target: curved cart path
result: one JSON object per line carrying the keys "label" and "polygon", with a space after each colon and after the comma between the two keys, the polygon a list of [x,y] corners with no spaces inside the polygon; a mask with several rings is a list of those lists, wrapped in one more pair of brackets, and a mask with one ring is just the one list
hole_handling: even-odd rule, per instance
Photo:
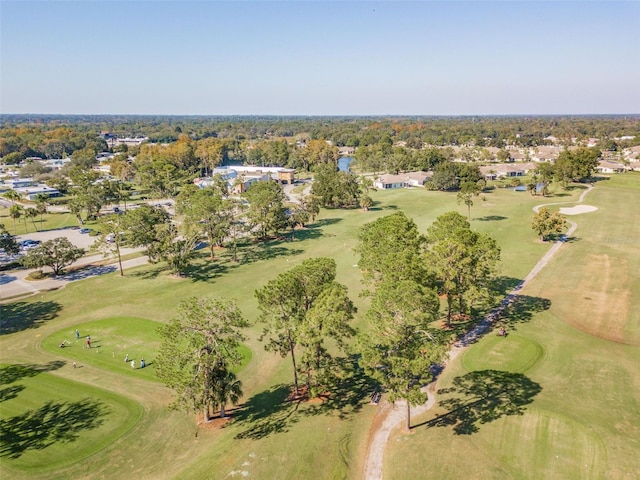
{"label": "curved cart path", "polygon": [[[393,404],[383,400],[373,422],[372,430],[369,435],[369,443],[363,478],[367,480],[383,480],[383,459],[385,448],[392,430],[406,422],[406,401],[398,401]],[[448,363],[459,355],[466,347],[472,343],[486,330],[490,327],[494,320],[500,316],[501,312],[515,300],[518,291],[534,278],[546,265],[565,242],[567,238],[573,234],[577,227],[576,222],[568,221],[570,227],[565,235],[561,239],[554,243],[523,280],[502,300],[501,304],[492,310],[482,321],[460,339],[453,344],[448,353],[448,357],[444,364],[445,368]],[[436,379],[422,389],[428,392],[427,403],[411,408],[412,417],[425,413],[436,404]],[[539,205],[533,208],[535,213],[544,206],[581,203],[586,195],[593,187],[589,186],[580,196],[577,201],[546,204]]]}

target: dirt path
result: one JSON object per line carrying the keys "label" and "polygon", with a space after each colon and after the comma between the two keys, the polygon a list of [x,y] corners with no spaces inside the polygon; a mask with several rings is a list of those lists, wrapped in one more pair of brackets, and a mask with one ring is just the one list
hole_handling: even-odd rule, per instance
{"label": "dirt path", "polygon": [[[393,404],[383,400],[374,420],[372,430],[369,435],[369,443],[363,478],[367,480],[383,480],[383,458],[387,442],[393,429],[403,424],[406,420],[406,402],[400,401]],[[577,228],[577,223],[568,220],[570,227],[565,235],[561,239],[554,243],[528,274],[502,301],[500,305],[496,307],[477,325],[460,339],[453,344],[448,353],[448,357],[444,364],[444,368],[451,361],[457,357],[471,344],[489,328],[495,319],[499,317],[503,310],[514,301],[519,291],[538,274]],[[412,408],[411,413],[412,417],[425,413],[436,404],[436,386],[437,380],[421,389],[428,392],[428,399],[426,403]],[[586,195],[593,187],[589,186],[580,196],[577,202],[565,202],[539,205],[533,208],[534,212],[538,212],[541,207],[546,206],[570,203],[581,203]]]}

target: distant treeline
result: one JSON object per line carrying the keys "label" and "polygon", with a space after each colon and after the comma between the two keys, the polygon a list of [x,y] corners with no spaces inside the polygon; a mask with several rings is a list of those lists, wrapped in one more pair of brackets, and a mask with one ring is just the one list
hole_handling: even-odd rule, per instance
{"label": "distant treeline", "polygon": [[51,158],[83,148],[107,149],[107,144],[97,139],[99,135],[108,133],[118,137],[147,137],[151,143],[166,143],[176,141],[183,134],[196,141],[210,137],[241,142],[270,139],[289,139],[303,142],[316,139],[330,141],[336,146],[358,147],[379,144],[393,145],[402,142],[407,148],[421,148],[425,145],[441,146],[450,145],[471,145],[479,147],[503,147],[507,145],[530,147],[551,144],[549,137],[554,137],[556,143],[569,145],[576,139],[579,143],[589,138],[598,138],[602,149],[614,150],[640,144],[640,115],[580,116],[477,116],[439,117],[415,116],[364,117],[264,116],[162,116],[124,115],[16,115],[0,114],[0,156],[19,151],[24,156],[41,156]]}

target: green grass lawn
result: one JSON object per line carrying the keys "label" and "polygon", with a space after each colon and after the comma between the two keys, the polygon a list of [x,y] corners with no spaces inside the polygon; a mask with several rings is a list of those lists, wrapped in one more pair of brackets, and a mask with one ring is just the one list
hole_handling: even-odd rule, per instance
{"label": "green grass lawn", "polygon": [[[47,337],[42,343],[42,348],[52,353],[56,353],[80,364],[90,364],[99,368],[116,372],[120,374],[155,381],[159,381],[155,375],[154,360],[159,349],[161,338],[157,331],[160,323],[144,319],[132,317],[114,317],[75,325],[75,328],[59,331]],[[251,350],[243,344],[239,349],[242,359],[240,364],[233,371],[237,373],[248,364],[251,358]],[[86,338],[88,334],[91,339],[91,348],[87,347]],[[145,359],[146,368],[140,368],[141,359]],[[75,339],[75,331],[77,327],[81,338]],[[129,361],[135,361],[136,369],[132,369]],[[63,342],[67,346],[63,348],[59,347]],[[128,357],[128,362],[123,361]]]}
{"label": "green grass lawn", "polygon": [[14,229],[14,220],[10,217],[8,208],[0,208],[0,223],[4,224],[8,231],[14,235],[22,235],[44,230],[52,230],[74,226],[78,226],[78,221],[76,217],[69,213],[47,213],[42,216],[42,221],[39,215],[32,220],[27,218],[26,225],[24,216],[16,220]]}
{"label": "green grass lawn", "polygon": [[[77,383],[103,388],[144,406],[144,417],[130,432],[137,440],[133,449],[122,439],[70,466],[53,466],[41,478],[111,478],[117,471],[117,478],[227,478],[247,475],[252,478],[361,478],[368,432],[377,408],[368,405],[369,384],[352,378],[327,402],[298,404],[285,401],[292,380],[290,360],[264,351],[254,290],[309,257],[328,256],[337,260],[337,280],[346,285],[359,311],[354,324],[364,330],[367,299],[362,297],[355,247],[359,228],[367,222],[401,209],[425,232],[438,215],[454,209],[466,216],[466,207],[456,203],[456,195],[418,189],[371,192],[375,204],[371,211],[324,210],[314,224],[295,233],[295,240],[245,245],[236,264],[224,250],[211,262],[204,251],[185,278],[172,278],[162,265],[150,265],[127,271],[123,278],[114,273],[71,284],[65,288],[1,305],[3,318],[22,320],[25,329],[0,337],[1,362],[14,364],[65,361],[67,366],[47,375]],[[498,391],[494,404],[488,403],[489,416],[472,410],[465,418],[453,418],[474,433],[455,434],[455,423],[417,427],[412,436],[395,435],[385,458],[386,478],[551,478],[556,470],[564,478],[595,478],[604,471],[612,478],[628,478],[626,472],[639,470],[633,452],[640,451],[640,409],[633,393],[640,390],[638,347],[614,342],[600,335],[617,328],[632,341],[639,334],[637,261],[632,244],[608,245],[610,276],[618,275],[624,258],[626,280],[600,286],[595,280],[583,285],[605,299],[610,293],[626,299],[626,316],[589,323],[595,311],[584,298],[579,304],[584,310],[574,317],[564,315],[577,307],[575,287],[594,273],[586,260],[605,252],[606,243],[588,247],[600,235],[623,235],[619,222],[631,223],[623,205],[636,205],[640,189],[640,175],[624,175],[598,184],[585,201],[601,208],[595,213],[573,217],[580,225],[573,239],[524,292],[517,308],[507,314],[509,337],[486,336],[442,373],[439,389],[457,386],[458,392],[438,394],[444,400],[464,402],[468,391],[459,390],[467,384],[487,387],[506,381],[510,397]],[[247,333],[247,364],[239,373],[245,395],[242,406],[232,412],[232,420],[222,428],[196,430],[193,416],[166,410],[172,393],[153,379],[153,368],[133,371],[123,360],[126,353],[152,362],[157,344],[155,325],[172,319],[181,300],[205,294],[235,299],[252,326]],[[582,190],[559,191],[544,199],[508,189],[495,189],[473,200],[471,227],[493,236],[501,247],[503,284],[514,285],[525,276],[547,249],[530,228],[533,206],[544,203],[575,202]],[[82,349],[73,336],[75,328],[91,336],[96,349]],[[446,403],[413,423],[426,423],[447,412]],[[74,459],[71,447],[61,442],[55,446]],[[59,349],[61,340],[71,340],[71,348]],[[75,370],[68,365],[75,359],[83,368]],[[30,478],[10,472],[7,478]],[[623,238],[636,236],[634,229]]]}
{"label": "green grass lawn", "polygon": [[493,335],[483,340],[480,344],[465,352],[462,361],[464,366],[468,371],[489,370],[497,369],[510,372],[524,372],[536,364],[544,356],[544,347],[531,339],[514,333],[504,337]]}
{"label": "green grass lawn", "polygon": [[[579,225],[573,237],[530,285],[521,291],[520,306],[507,310],[501,321],[508,325],[509,337],[501,338],[490,332],[475,344],[445,370],[438,382],[438,407],[415,421],[418,426],[410,437],[397,432],[391,441],[385,465],[385,478],[414,479],[427,469],[431,477],[442,479],[475,478],[561,479],[634,478],[640,470],[640,400],[636,394],[640,389],[640,232],[631,207],[640,200],[640,174],[624,174],[598,183],[584,203],[597,206],[599,211],[570,217]],[[492,389],[492,378],[499,375],[503,380],[500,389]]]}
{"label": "green grass lawn", "polygon": [[84,460],[112,443],[133,428],[142,416],[142,407],[136,402],[103,389],[58,377],[47,372],[61,367],[64,362],[53,362],[42,365],[0,365],[0,376],[2,380],[2,407],[0,411],[0,419],[2,431],[2,445],[0,449],[2,468],[10,479],[11,470],[33,473],[53,471]]}

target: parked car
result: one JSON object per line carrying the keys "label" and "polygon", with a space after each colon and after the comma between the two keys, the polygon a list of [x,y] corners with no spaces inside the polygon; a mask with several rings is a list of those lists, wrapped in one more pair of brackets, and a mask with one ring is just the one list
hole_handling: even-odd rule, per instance
{"label": "parked car", "polygon": [[36,240],[31,240],[27,239],[20,242],[20,246],[22,249],[27,250],[37,247],[41,242],[42,241]]}
{"label": "parked car", "polygon": [[80,231],[81,234],[87,234],[91,232],[91,229],[89,228],[81,228]]}

